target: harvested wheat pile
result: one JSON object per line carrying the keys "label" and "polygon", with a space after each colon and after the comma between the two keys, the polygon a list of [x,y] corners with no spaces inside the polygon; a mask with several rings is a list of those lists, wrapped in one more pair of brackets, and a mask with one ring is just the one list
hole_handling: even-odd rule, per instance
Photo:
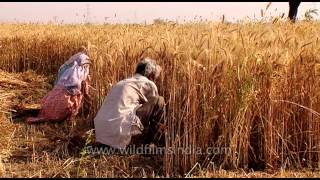
{"label": "harvested wheat pile", "polygon": [[50,85],[46,82],[46,78],[38,75],[31,71],[26,72],[22,73],[10,73],[0,70],[0,137],[0,176],[3,176],[5,171],[3,163],[1,157],[5,158],[11,155],[12,151],[14,133],[15,133],[18,126],[10,120],[13,114],[19,112],[20,108],[31,106],[38,103],[41,97],[43,97],[50,87]]}
{"label": "harvested wheat pile", "polygon": [[50,85],[46,81],[48,80],[45,77],[38,75],[32,71],[28,71],[23,73],[10,73],[0,70],[0,111],[5,112],[14,112],[23,107],[33,105],[39,101],[48,91],[50,89]]}
{"label": "harvested wheat pile", "polygon": [[[67,157],[71,155],[78,154],[85,142],[87,127],[80,119],[75,120],[73,124],[68,124],[64,123],[60,124],[53,123],[34,125],[28,125],[23,122],[29,114],[30,110],[39,109],[40,105],[39,102],[51,88],[51,86],[48,82],[48,78],[38,75],[32,71],[28,71],[23,73],[10,73],[0,70],[0,134],[3,138],[0,139],[0,155],[6,159],[10,164],[30,161],[35,154],[40,155],[45,152],[56,157]],[[3,171],[6,164],[2,164]],[[23,123],[16,123],[20,121]]]}
{"label": "harvested wheat pile", "polygon": [[4,176],[5,170],[4,171],[4,166],[2,162],[1,155],[0,157],[0,177]]}
{"label": "harvested wheat pile", "polygon": [[[7,156],[10,152],[11,135],[11,134],[14,130],[14,127],[12,123],[8,120],[3,117],[5,117],[3,113],[1,111],[0,113],[0,136],[1,134],[0,143],[0,177],[4,176],[5,172],[5,169],[2,160],[2,156]],[[1,106],[1,102],[0,104]]]}
{"label": "harvested wheat pile", "polygon": [[8,143],[13,131],[14,127],[12,123],[8,120],[10,116],[14,113],[18,112],[21,108],[31,106],[38,103],[41,97],[43,97],[50,87],[50,85],[46,82],[46,78],[38,75],[31,71],[26,72],[22,73],[10,73],[0,70],[0,132],[1,137],[0,144],[0,153],[4,154],[3,153],[4,149],[8,146]]}
{"label": "harvested wheat pile", "polygon": [[13,128],[14,130],[12,123],[8,120],[7,120],[3,114],[0,114],[0,136],[1,134],[0,143],[0,155],[6,154],[5,151],[5,150],[8,145],[10,141],[10,131],[12,132]]}
{"label": "harvested wheat pile", "polygon": [[2,160],[6,159],[7,162],[26,159],[30,159],[34,153],[41,153],[44,151],[49,151],[57,155],[69,155],[69,149],[74,149],[73,146],[81,147],[81,137],[77,134],[84,134],[80,126],[61,124],[45,124],[34,126],[30,126],[23,123],[16,123],[20,117],[23,121],[28,114],[25,114],[27,110],[38,109],[40,100],[42,99],[51,88],[51,86],[48,82],[48,78],[38,75],[34,71],[29,71],[21,73],[10,73],[0,70],[0,136],[2,137],[0,140],[0,158],[0,176],[5,176],[5,165]]}

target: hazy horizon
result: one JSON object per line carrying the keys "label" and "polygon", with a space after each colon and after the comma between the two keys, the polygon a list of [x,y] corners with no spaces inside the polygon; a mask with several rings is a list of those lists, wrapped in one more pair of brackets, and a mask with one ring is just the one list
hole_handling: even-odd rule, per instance
{"label": "hazy horizon", "polygon": [[[0,22],[35,22],[46,23],[52,21],[67,23],[82,23],[86,22],[95,23],[149,23],[158,18],[181,22],[185,21],[204,19],[212,21],[219,21],[224,14],[225,20],[234,22],[245,18],[256,19],[261,18],[261,9],[265,10],[268,2],[0,2],[1,9],[0,16]],[[274,16],[278,16],[284,13],[287,17],[289,7],[287,2],[273,2],[266,13],[266,17]],[[302,18],[308,9],[317,8],[319,2],[302,2],[298,11],[298,18]]]}

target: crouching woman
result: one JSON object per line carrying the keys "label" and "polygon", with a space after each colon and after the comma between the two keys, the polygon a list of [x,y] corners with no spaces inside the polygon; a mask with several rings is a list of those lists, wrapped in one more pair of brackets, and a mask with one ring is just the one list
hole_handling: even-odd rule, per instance
{"label": "crouching woman", "polygon": [[41,100],[41,108],[39,113],[37,117],[29,117],[26,121],[30,124],[44,122],[60,122],[65,120],[69,121],[77,115],[80,108],[82,104],[83,98],[90,98],[88,90],[89,72],[89,67],[91,63],[88,56],[81,52],[74,55],[60,67],[54,88]]}

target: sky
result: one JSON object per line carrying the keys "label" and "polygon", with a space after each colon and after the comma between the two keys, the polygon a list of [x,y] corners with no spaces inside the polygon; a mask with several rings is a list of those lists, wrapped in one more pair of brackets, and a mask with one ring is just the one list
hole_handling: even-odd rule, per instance
{"label": "sky", "polygon": [[[261,10],[266,8],[268,2],[0,2],[0,22],[39,22],[46,23],[50,21],[68,23],[85,23],[83,22],[100,23],[152,23],[153,20],[158,18],[181,22],[185,21],[204,19],[215,21],[219,21],[224,14],[225,20],[233,22],[246,18],[254,19],[261,18]],[[283,13],[287,16],[289,7],[287,2],[272,2],[265,16],[277,16]],[[320,8],[319,2],[302,2],[298,11],[298,18],[303,18],[305,12],[309,9],[316,8]],[[315,17],[319,20],[319,15]]]}

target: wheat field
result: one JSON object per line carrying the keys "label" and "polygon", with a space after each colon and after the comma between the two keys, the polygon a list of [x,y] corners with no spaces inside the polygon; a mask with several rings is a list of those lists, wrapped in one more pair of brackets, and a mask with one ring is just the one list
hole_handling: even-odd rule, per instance
{"label": "wheat field", "polygon": [[[85,50],[94,62],[91,68],[92,85],[96,90],[91,91],[93,98],[93,107],[84,110],[90,114],[85,123],[78,123],[77,128],[89,130],[93,127],[90,123],[96,114],[108,91],[116,82],[132,75],[136,64],[141,57],[152,57],[162,66],[163,72],[156,82],[160,95],[164,96],[167,106],[166,118],[168,125],[166,133],[166,148],[191,147],[205,149],[209,147],[228,148],[229,152],[215,155],[177,152],[173,154],[166,154],[158,160],[161,171],[150,170],[151,176],[186,176],[197,172],[213,169],[247,170],[252,169],[272,170],[287,169],[318,169],[320,165],[320,81],[320,47],[319,36],[320,24],[316,22],[299,22],[294,24],[279,21],[271,23],[264,22],[231,24],[227,23],[211,23],[207,22],[180,24],[169,23],[148,25],[89,25],[19,24],[0,24],[0,69],[10,73],[32,71],[36,74],[46,78],[48,84],[52,84],[58,69],[71,55],[81,50]],[[43,135],[54,128],[69,128],[62,125],[43,125],[39,127],[20,123],[15,125],[17,138],[13,138],[15,144],[28,144],[23,146],[33,147],[33,153],[24,158],[30,163],[30,170],[25,170],[23,175],[18,173],[21,163],[4,163],[8,176],[29,176],[96,177],[113,176],[132,177],[137,171],[126,172],[126,168],[132,169],[131,162],[139,162],[138,157],[131,157],[130,164],[125,164],[130,160],[121,160],[127,157],[105,157],[93,160],[90,156],[81,157],[87,165],[75,173],[76,163],[72,160],[75,156],[68,152],[62,157],[58,154],[51,153],[52,147],[48,145],[41,145],[42,149],[38,148]],[[49,167],[53,162],[67,168],[57,171],[56,167]],[[68,138],[71,133],[67,131],[62,138]],[[34,153],[37,148],[46,153]],[[147,160],[141,161],[139,165],[148,164]],[[82,122],[84,117],[80,116],[76,119]],[[111,165],[113,162],[122,164],[117,166]],[[0,121],[10,121],[8,117]],[[148,174],[143,171],[142,176]],[[119,175],[113,174],[116,170]]]}

